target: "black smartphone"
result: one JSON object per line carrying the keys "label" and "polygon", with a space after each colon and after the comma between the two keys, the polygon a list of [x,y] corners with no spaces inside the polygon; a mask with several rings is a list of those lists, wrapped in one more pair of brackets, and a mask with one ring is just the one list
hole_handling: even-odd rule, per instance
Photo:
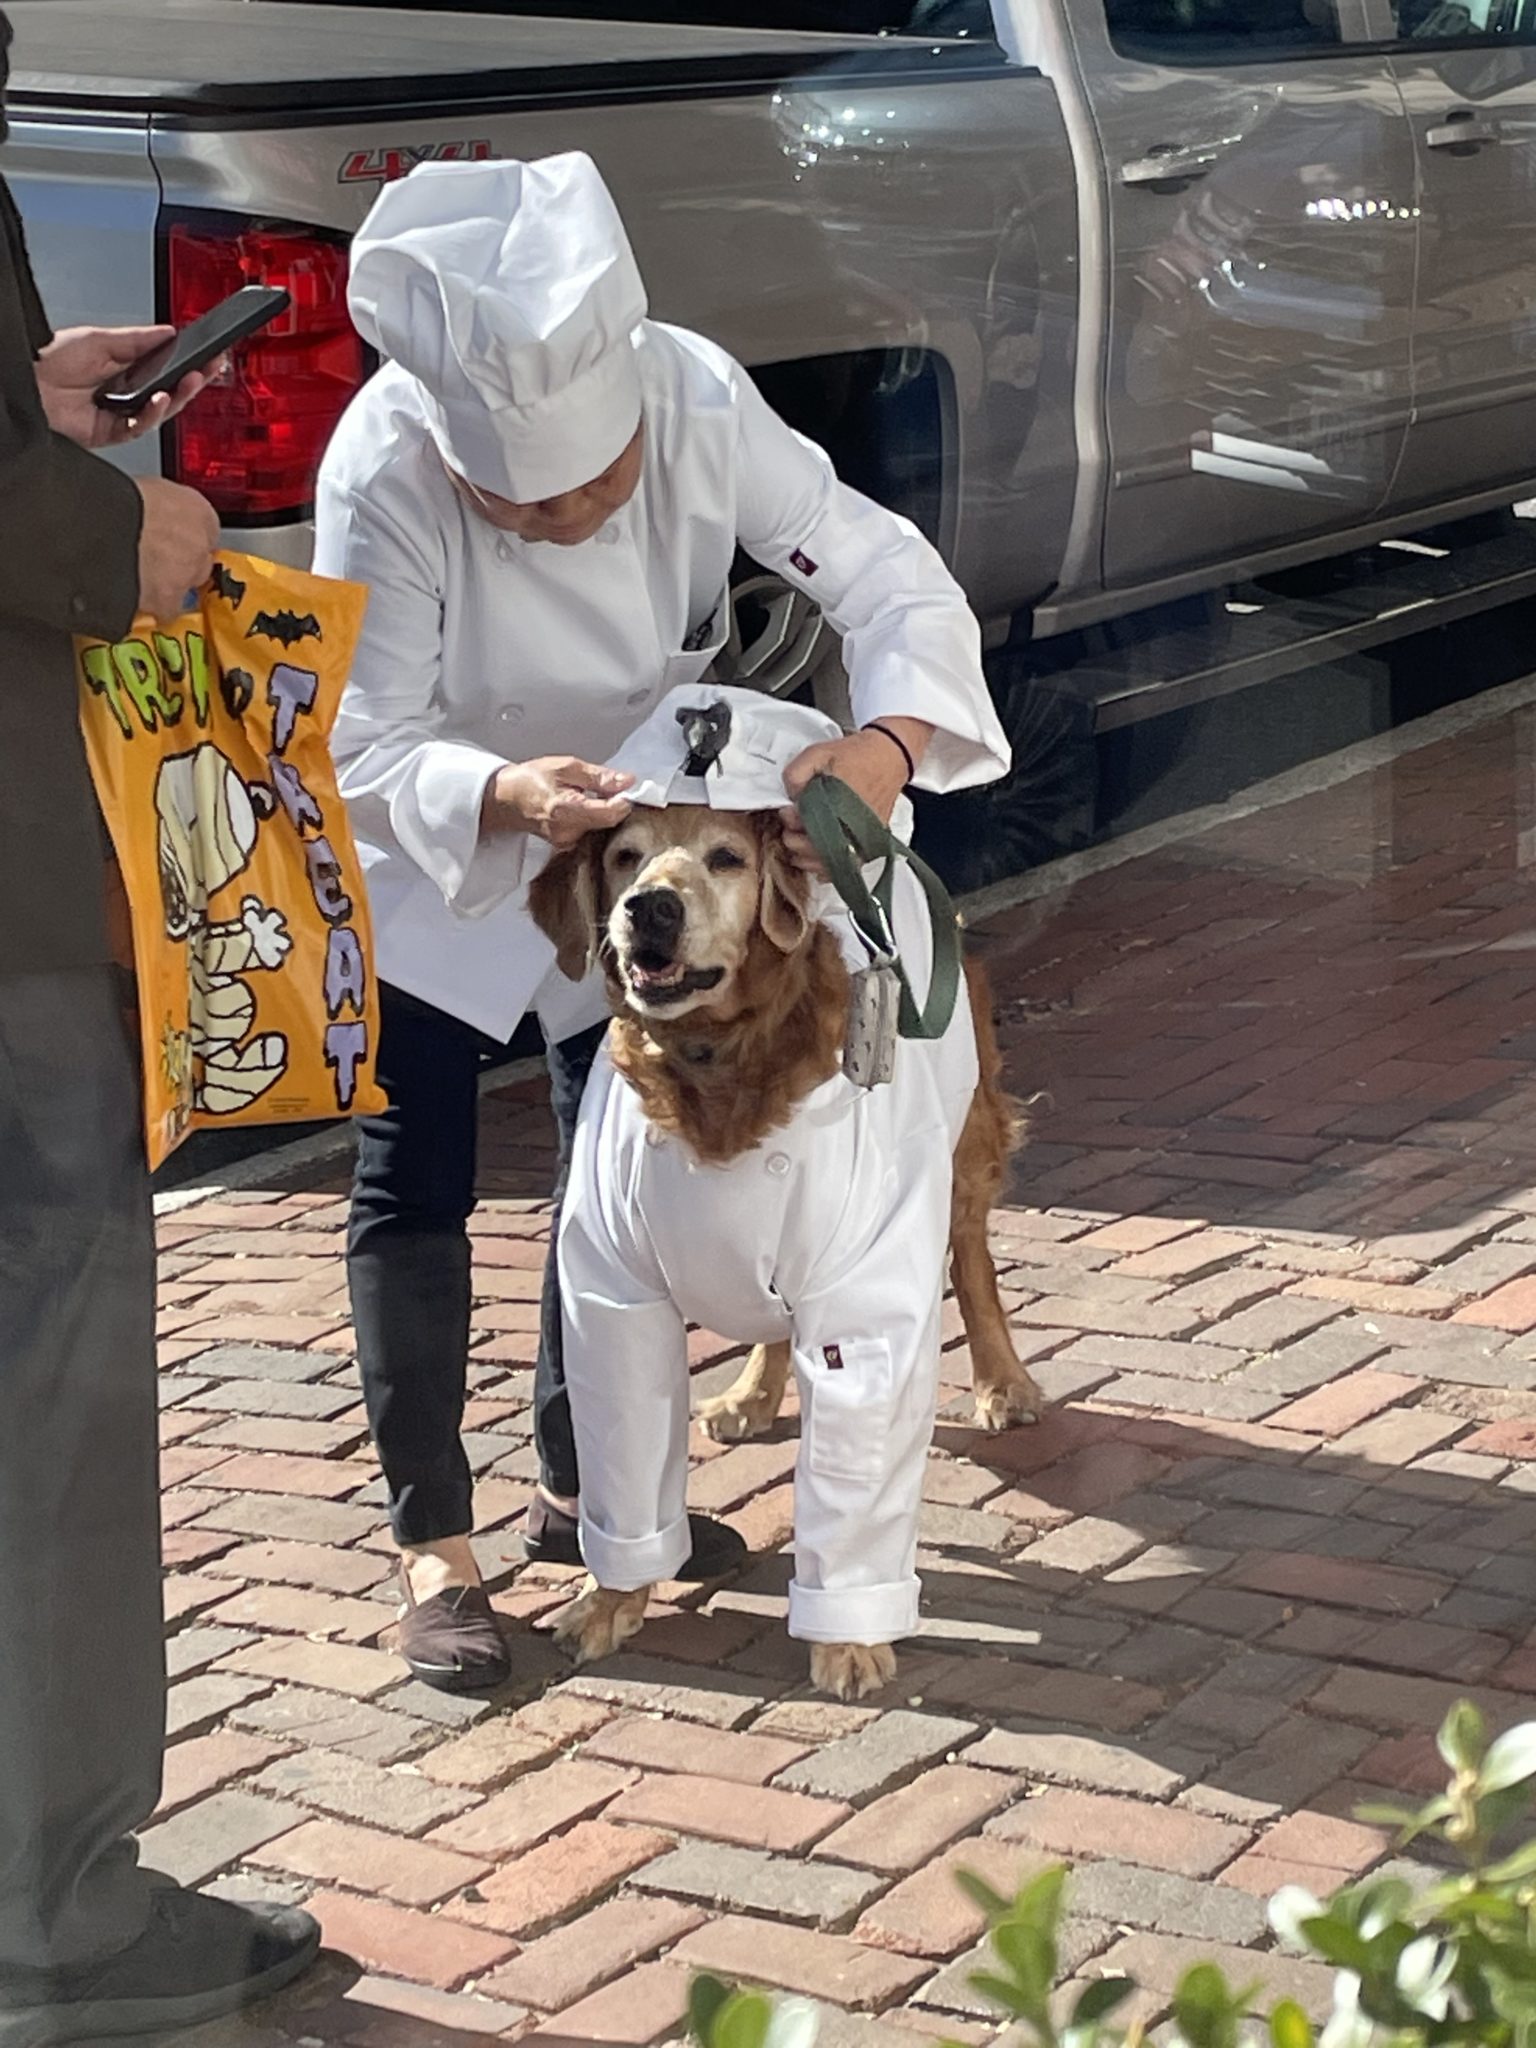
{"label": "black smartphone", "polygon": [[205,367],[234,345],[272,321],[291,304],[289,292],[279,288],[248,286],[236,292],[99,389],[96,394],[96,406],[118,416],[136,417],[155,396],[174,390],[186,376]]}

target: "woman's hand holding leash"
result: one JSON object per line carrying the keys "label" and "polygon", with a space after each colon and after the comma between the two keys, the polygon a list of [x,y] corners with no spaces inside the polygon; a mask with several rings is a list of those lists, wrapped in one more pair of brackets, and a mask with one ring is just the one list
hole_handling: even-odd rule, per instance
{"label": "woman's hand holding leash", "polygon": [[633,784],[633,777],[571,757],[562,756],[506,765],[488,783],[482,805],[482,830],[488,832],[523,831],[545,840],[558,851],[574,845],[589,832],[608,829],[621,823],[631,808],[624,794]]}
{"label": "woman's hand holding leash", "polygon": [[[819,743],[803,751],[785,771],[785,789],[795,799],[817,774],[829,774],[850,787],[884,823],[888,823],[897,800],[922,759],[935,728],[925,721],[893,716],[836,740]],[[806,834],[797,809],[789,805],[782,813],[785,849],[794,865],[825,880],[822,864]]]}

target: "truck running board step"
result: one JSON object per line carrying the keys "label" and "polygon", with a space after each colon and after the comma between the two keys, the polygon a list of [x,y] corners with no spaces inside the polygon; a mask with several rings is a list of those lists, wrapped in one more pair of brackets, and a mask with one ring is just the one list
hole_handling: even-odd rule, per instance
{"label": "truck running board step", "polygon": [[1367,549],[1188,599],[1039,643],[1030,652],[1040,684],[1089,706],[1096,731],[1105,732],[1272,681],[1536,594],[1536,531],[1506,513],[1386,541]]}

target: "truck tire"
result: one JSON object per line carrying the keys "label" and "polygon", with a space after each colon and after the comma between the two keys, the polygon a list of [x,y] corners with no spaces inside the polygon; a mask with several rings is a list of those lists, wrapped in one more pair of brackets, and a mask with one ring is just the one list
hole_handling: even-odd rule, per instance
{"label": "truck tire", "polygon": [[814,602],[775,574],[759,568],[742,557],[732,574],[727,642],[714,664],[715,679],[721,683],[758,689],[772,696],[793,696],[803,693],[838,650],[837,638]]}

